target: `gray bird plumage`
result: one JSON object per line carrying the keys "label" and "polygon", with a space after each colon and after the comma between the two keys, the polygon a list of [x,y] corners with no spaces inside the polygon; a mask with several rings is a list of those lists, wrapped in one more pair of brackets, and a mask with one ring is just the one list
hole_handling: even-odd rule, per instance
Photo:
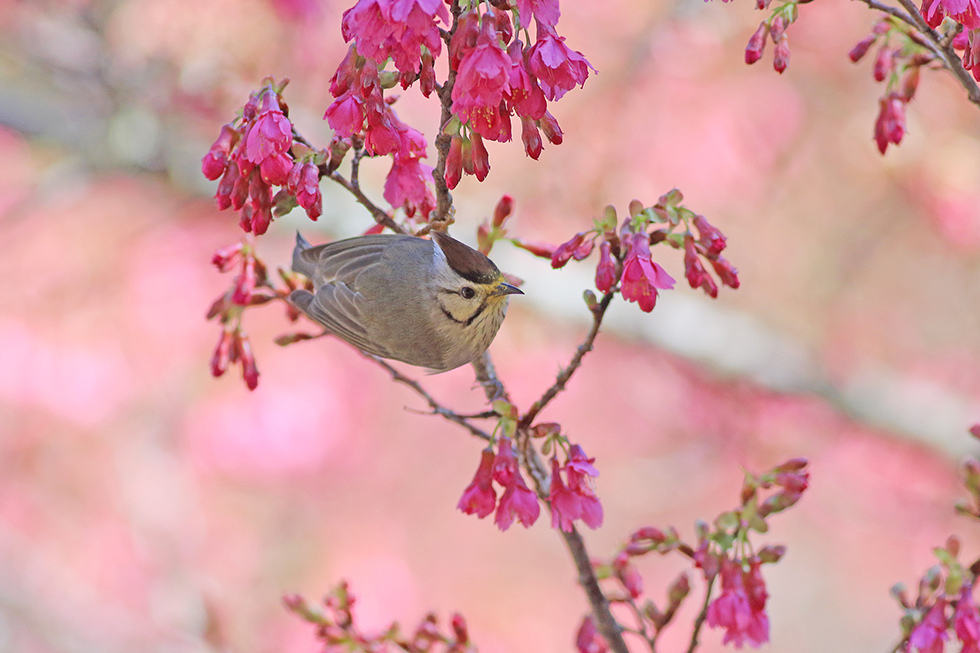
{"label": "gray bird plumage", "polygon": [[444,234],[433,235],[435,241],[404,235],[384,234],[359,237],[313,246],[298,233],[291,267],[312,280],[314,291],[294,290],[289,299],[294,305],[329,331],[367,353],[441,371],[449,370],[472,361],[483,353],[493,339],[503,319],[506,308],[506,295],[522,292],[504,282],[501,273],[487,257]]}

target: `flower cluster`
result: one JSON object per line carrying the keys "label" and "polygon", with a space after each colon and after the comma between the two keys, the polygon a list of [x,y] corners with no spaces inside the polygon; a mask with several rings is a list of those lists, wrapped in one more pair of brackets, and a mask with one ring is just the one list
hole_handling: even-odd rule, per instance
{"label": "flower cluster", "polygon": [[[524,527],[530,527],[540,516],[540,508],[536,495],[527,485],[522,476],[510,437],[502,437],[499,442],[497,454],[490,446],[482,452],[480,464],[472,481],[463,492],[457,507],[466,514],[474,514],[481,519],[496,511],[494,521],[500,530],[505,530],[511,526],[516,518]],[[500,485],[504,491],[498,502],[493,482]]]}
{"label": "flower cluster", "polygon": [[[322,202],[319,187],[319,170],[316,164],[317,153],[307,152],[300,158],[294,158],[294,144],[291,124],[287,116],[288,109],[280,96],[288,79],[277,85],[268,79],[266,85],[251,95],[238,119],[222,127],[221,133],[202,160],[202,172],[209,179],[219,181],[215,197],[219,210],[231,208],[240,212],[240,225],[245,232],[261,235],[266,232],[274,217],[288,211],[299,204],[314,221],[322,212]],[[273,186],[282,187],[278,193],[273,193]]]}
{"label": "flower cluster", "polygon": [[[595,563],[597,577],[616,582],[619,592],[606,592],[609,600],[635,613],[639,634],[649,641],[655,639],[664,628],[673,621],[679,609],[692,590],[689,570],[681,572],[668,586],[666,601],[659,604],[644,595],[644,580],[636,564],[638,559],[653,553],[663,555],[680,554],[702,573],[706,595],[699,618],[712,627],[724,629],[724,644],[759,646],[769,640],[769,619],[766,609],[768,594],[761,566],[778,562],[785,553],[785,546],[766,545],[754,551],[749,539],[751,532],[762,533],[767,531],[766,518],[796,503],[808,485],[807,461],[794,458],[760,475],[746,474],[739,507],[718,516],[711,525],[700,520],[696,525],[697,542],[692,545],[682,540],[674,528],[665,531],[650,525],[637,530],[608,563]],[[579,652],[604,651],[606,643],[596,630],[594,622],[587,618],[579,629],[577,644]],[[720,579],[720,591],[712,597]]]}
{"label": "flower cluster", "polygon": [[900,646],[903,650],[915,650],[921,653],[942,653],[945,644],[954,634],[962,646],[960,650],[966,653],[977,653],[980,649],[980,612],[972,596],[975,579],[975,574],[957,560],[961,545],[957,537],[950,537],[945,546],[934,550],[939,563],[928,570],[919,583],[918,594],[913,602],[910,598],[907,589],[900,584],[893,587],[892,593],[903,609],[901,621],[903,636]]}
{"label": "flower cluster", "polygon": [[797,3],[787,3],[778,8],[767,20],[762,21],[747,43],[744,56],[746,64],[753,64],[760,60],[768,40],[772,40],[774,47],[773,68],[780,74],[784,72],[788,66],[790,55],[789,45],[786,28],[796,20],[797,14]]}
{"label": "flower cluster", "polygon": [[[505,142],[512,140],[512,115],[521,120],[523,144],[527,155],[537,160],[542,150],[542,133],[553,144],[561,144],[562,134],[557,122],[548,110],[548,101],[556,101],[575,86],[584,84],[592,67],[582,54],[569,48],[555,30],[559,15],[558,1],[535,2],[521,1],[509,12],[492,6],[481,14],[479,4],[475,4],[461,15],[449,46],[450,65],[457,73],[451,95],[453,120],[444,130],[453,137],[446,172],[446,183],[451,188],[455,187],[464,172],[482,179],[490,168],[483,139]],[[536,27],[536,42],[528,47],[520,40],[521,30],[515,29],[515,21],[526,33],[533,20]]]}
{"label": "flower cluster", "polygon": [[615,209],[607,206],[602,217],[596,221],[592,230],[577,233],[569,240],[555,247],[513,239],[515,244],[539,256],[550,258],[553,268],[561,268],[572,260],[582,260],[589,256],[599,242],[599,259],[596,266],[595,285],[599,291],[607,294],[619,290],[627,301],[636,302],[643,311],[650,312],[655,307],[659,290],[672,289],[675,281],[651,256],[651,245],[662,243],[684,251],[685,275],[692,288],[700,288],[713,298],[717,297],[718,285],[708,272],[703,260],[712,267],[722,284],[737,289],[740,284],[736,270],[721,254],[727,244],[727,238],[703,216],[694,213],[682,205],[683,195],[675,189],[660,197],[654,206],[645,207],[635,199],[629,206],[630,215],[619,225]]}
{"label": "flower cluster", "polygon": [[[223,328],[210,363],[210,370],[214,377],[221,377],[230,365],[237,363],[241,365],[243,378],[248,388],[253,391],[257,386],[259,374],[249,340],[242,327],[242,313],[246,307],[264,304],[274,299],[283,299],[293,290],[309,282],[280,269],[280,276],[287,286],[283,289],[277,289],[269,281],[266,266],[255,255],[250,236],[246,236],[246,241],[219,249],[213,254],[212,263],[222,272],[237,271],[230,287],[214,301],[207,314],[207,319],[218,319]],[[287,304],[287,317],[294,322],[300,315],[293,306]],[[295,334],[291,337],[295,340],[310,337],[303,334]]]}
{"label": "flower cluster", "polygon": [[[330,90],[335,99],[326,110],[324,117],[335,133],[333,147],[357,141],[369,156],[392,155],[393,163],[385,182],[384,197],[395,208],[403,208],[409,217],[418,213],[425,219],[435,207],[435,199],[430,184],[432,168],[421,163],[426,156],[427,141],[420,132],[402,122],[382,92],[396,81],[379,69],[391,52],[390,46],[375,48],[372,41],[363,36],[357,38],[331,79]],[[362,23],[369,20],[381,20],[390,14],[388,3],[361,1],[345,15],[345,36],[372,33]],[[414,78],[411,67],[403,60],[400,65],[406,66],[400,78],[406,87]],[[360,53],[358,47],[364,48],[371,44],[369,51],[379,56],[380,60]],[[371,12],[363,8],[365,4],[373,6]],[[409,11],[408,16],[415,16],[415,11]],[[446,9],[438,4],[444,15]],[[416,45],[416,58],[420,48]],[[383,10],[379,17],[374,15]]]}
{"label": "flower cluster", "polygon": [[907,26],[891,17],[887,17],[878,21],[874,26],[871,33],[855,45],[849,53],[849,58],[854,62],[860,61],[874,45],[878,46],[873,67],[874,81],[886,83],[885,92],[879,101],[879,112],[874,125],[874,139],[880,152],[884,154],[889,144],[899,145],[906,132],[905,114],[907,105],[913,98],[918,86],[921,68],[934,60],[935,56],[921,43],[921,37]]}
{"label": "flower cluster", "polygon": [[344,580],[323,599],[323,606],[311,604],[301,596],[292,594],[283,596],[283,603],[289,610],[316,627],[316,638],[322,642],[325,651],[345,651],[353,653],[371,653],[392,649],[414,653],[421,653],[438,650],[448,653],[471,653],[477,650],[471,640],[465,619],[458,612],[452,615],[449,625],[449,632],[442,632],[437,618],[433,613],[424,617],[413,632],[403,634],[398,624],[394,623],[376,634],[365,633],[358,627],[353,608],[357,598],[350,592],[348,584]]}

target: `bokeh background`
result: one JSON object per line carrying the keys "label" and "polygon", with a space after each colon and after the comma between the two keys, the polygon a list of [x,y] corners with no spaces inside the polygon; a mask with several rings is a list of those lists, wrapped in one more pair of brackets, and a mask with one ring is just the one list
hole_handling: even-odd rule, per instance
{"label": "bokeh background", "polygon": [[[347,3],[306,0],[1,1],[0,6],[0,394],[0,652],[31,653],[161,651],[315,651],[312,629],[282,609],[280,595],[297,591],[315,600],[344,578],[351,581],[365,629],[462,611],[482,652],[567,652],[586,605],[567,554],[546,522],[504,533],[454,508],[478,461],[481,444],[451,425],[417,413],[420,401],[342,343],[323,340],[280,349],[271,340],[288,329],[279,306],[252,311],[248,324],[262,374],[259,390],[249,393],[234,373],[212,380],[206,367],[219,330],[203,313],[231,281],[208,264],[212,251],[239,238],[236,216],[215,211],[198,163],[220,128],[265,76],[289,77],[290,118],[315,142],[326,144],[327,82],[344,51],[337,21]],[[473,243],[476,225],[504,192],[517,200],[512,231],[533,240],[560,242],[587,226],[606,204],[650,203],[673,186],[729,236],[728,258],[739,268],[743,286],[712,301],[684,287],[664,294],[653,315],[616,304],[593,353],[568,390],[545,412],[597,459],[606,524],[585,536],[594,556],[606,556],[638,526],[674,526],[690,538],[693,523],[735,505],[743,468],[759,470],[798,455],[812,460],[812,487],[797,508],[773,519],[768,541],[790,546],[784,561],[769,569],[773,651],[884,651],[897,642],[899,612],[887,592],[893,582],[915,583],[949,533],[960,533],[969,560],[980,554],[978,527],[953,515],[959,459],[978,448],[965,431],[980,418],[980,115],[943,73],[924,74],[904,143],[881,158],[870,139],[881,88],[871,80],[870,62],[852,66],[845,55],[875,18],[858,3],[824,0],[802,6],[787,73],[741,63],[744,44],[762,16],[750,4],[612,0],[564,4],[559,31],[600,71],[555,106],[566,140],[532,163],[517,144],[490,144],[492,174],[484,184],[465,178],[455,196],[460,218],[455,234]],[[527,281],[491,351],[516,403],[525,408],[544,390],[586,332],[581,290],[591,284],[591,261],[553,273],[546,263],[500,244],[493,258]],[[315,240],[359,234],[369,222],[348,197],[324,183],[325,216],[315,225],[295,215],[281,219],[260,245],[268,263],[285,262],[297,226]],[[483,409],[470,369],[423,378],[438,398],[465,411]],[[680,560],[650,559],[641,568],[653,599],[683,567]],[[402,118],[433,135],[435,109],[408,92],[397,106]],[[664,650],[682,649],[693,613],[690,605],[664,637]],[[367,162],[365,182],[377,195],[388,164]],[[684,273],[676,252],[662,251],[662,262],[678,280]],[[707,631],[703,651],[720,651],[721,633]]]}

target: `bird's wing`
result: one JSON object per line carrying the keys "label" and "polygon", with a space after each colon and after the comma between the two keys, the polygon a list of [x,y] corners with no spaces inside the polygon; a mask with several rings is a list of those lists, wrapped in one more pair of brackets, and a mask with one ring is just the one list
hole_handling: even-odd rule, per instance
{"label": "bird's wing", "polygon": [[385,249],[400,240],[414,238],[406,235],[380,234],[337,241],[302,250],[298,255],[303,263],[316,269],[313,280],[316,287],[338,281],[344,283],[356,293],[357,289],[356,279],[361,272],[379,261]]}
{"label": "bird's wing", "polygon": [[346,284],[340,281],[321,285],[314,294],[304,290],[293,291],[290,296],[290,301],[317,322],[342,339],[368,353],[383,357],[391,355],[386,349],[370,338],[363,324],[361,311],[358,307],[359,295],[351,290]]}

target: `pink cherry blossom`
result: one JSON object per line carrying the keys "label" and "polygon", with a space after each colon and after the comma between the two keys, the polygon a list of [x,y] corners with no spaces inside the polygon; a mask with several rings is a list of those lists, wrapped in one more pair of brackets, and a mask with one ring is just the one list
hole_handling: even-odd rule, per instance
{"label": "pink cherry blossom", "polygon": [[722,593],[709,604],[707,615],[707,622],[710,627],[726,629],[723,644],[734,643],[736,647],[741,648],[745,641],[757,647],[769,640],[769,620],[764,610],[766,597],[764,584],[760,575],[756,574],[751,581],[752,589],[752,597],[746,592],[745,581],[741,564],[726,557],[722,562],[721,575]]}
{"label": "pink cherry blossom", "polygon": [[500,125],[499,105],[507,89],[512,63],[506,52],[500,46],[493,20],[485,19],[483,23],[475,47],[462,58],[452,93],[452,111],[464,122],[470,122],[474,129],[489,138],[500,133]]}
{"label": "pink cherry blossom", "polygon": [[494,521],[500,530],[507,530],[516,518],[524,527],[530,527],[538,518],[540,514],[540,506],[536,495],[526,484],[519,471],[515,471],[499,502]]}
{"label": "pink cherry blossom", "polygon": [[419,158],[395,156],[392,167],[386,179],[384,189],[384,198],[395,208],[403,208],[409,217],[418,212],[424,217],[433,211],[436,205],[435,198],[429,184],[432,178],[432,167],[420,163]]}
{"label": "pink cherry blossom", "polygon": [[645,231],[630,235],[629,242],[629,250],[623,268],[621,285],[623,298],[629,301],[638,303],[641,309],[646,312],[651,312],[655,306],[658,294],[658,289],[673,289],[675,281],[662,267],[652,261],[649,246],[649,236]]}
{"label": "pink cherry blossom", "polygon": [[316,220],[322,213],[322,198],[319,183],[319,171],[316,165],[310,161],[301,163],[297,162],[291,172],[287,181],[288,189],[295,195],[297,203],[304,208],[311,219]]}
{"label": "pink cherry blossom", "polygon": [[492,486],[492,471],[495,455],[492,449],[488,447],[481,453],[481,460],[474,478],[464,491],[457,506],[458,509],[467,514],[475,514],[480,518],[484,518],[493,512],[496,505],[496,494]]}
{"label": "pink cherry blossom", "polygon": [[960,597],[957,601],[953,618],[954,628],[958,638],[963,645],[960,653],[980,653],[980,613],[972,597],[972,585],[966,585],[961,592]]}
{"label": "pink cherry blossom", "polygon": [[228,164],[230,151],[238,141],[241,135],[239,131],[226,124],[222,126],[218,139],[214,142],[206,155],[202,159],[202,172],[206,178],[213,181],[224,175]]}
{"label": "pink cherry blossom", "polygon": [[244,159],[253,164],[258,165],[271,157],[284,154],[292,144],[292,129],[291,124],[281,110],[276,92],[269,86],[262,93],[257,115],[254,120],[249,123],[244,142]]}
{"label": "pink cherry blossom", "polygon": [[554,27],[558,22],[560,15],[559,0],[516,0],[516,4],[520,18],[521,24],[527,26],[531,24],[532,17],[540,23],[549,27]]}
{"label": "pink cherry blossom", "polygon": [[584,85],[592,67],[581,53],[570,49],[564,42],[564,37],[559,37],[552,28],[538,24],[538,39],[528,52],[528,69],[537,79],[548,100],[557,100],[577,85]]}
{"label": "pink cherry blossom", "polygon": [[946,600],[941,599],[936,602],[918,625],[914,628],[909,636],[908,643],[921,653],[942,653],[945,641],[949,638],[947,618],[945,614]]}

